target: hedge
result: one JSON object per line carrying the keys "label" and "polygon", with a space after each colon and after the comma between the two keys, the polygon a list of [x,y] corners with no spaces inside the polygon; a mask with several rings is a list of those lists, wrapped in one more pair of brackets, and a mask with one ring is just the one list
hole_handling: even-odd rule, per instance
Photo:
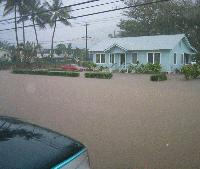
{"label": "hedge", "polygon": [[80,75],[80,73],[78,72],[62,71],[51,71],[44,69],[38,70],[22,69],[16,69],[12,71],[13,73],[18,74],[25,74],[38,75],[42,75],[57,76],[62,76],[75,77],[79,77]]}
{"label": "hedge", "polygon": [[153,81],[163,81],[167,80],[167,78],[166,74],[162,73],[164,74],[158,74],[150,76],[150,80]]}
{"label": "hedge", "polygon": [[80,73],[78,72],[74,72],[70,71],[72,72],[68,71],[49,71],[48,74],[50,76],[62,76],[75,77],[79,77],[80,75]]}
{"label": "hedge", "polygon": [[107,79],[111,79],[113,75],[111,74],[113,73],[105,72],[87,72],[89,73],[85,73],[85,77],[88,78],[94,78]]}

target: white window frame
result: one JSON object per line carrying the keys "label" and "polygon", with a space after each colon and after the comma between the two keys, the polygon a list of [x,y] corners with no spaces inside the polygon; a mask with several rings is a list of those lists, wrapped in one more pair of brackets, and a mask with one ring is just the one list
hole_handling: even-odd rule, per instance
{"label": "white window frame", "polygon": [[[97,61],[96,59],[96,64],[104,64],[106,63],[106,54],[104,53],[96,53],[96,58],[98,54],[99,56],[100,54],[100,63],[97,63]],[[105,57],[105,62],[102,63],[102,59],[101,58],[103,54]]]}
{"label": "white window frame", "polygon": [[181,64],[184,65],[185,63],[185,57],[183,52],[181,55]]}
{"label": "white window frame", "polygon": [[[101,55],[100,53],[96,53],[96,59],[95,60],[96,64],[100,64],[101,64]],[[100,62],[98,63],[97,62],[97,55],[99,55],[100,57]]]}
{"label": "white window frame", "polygon": [[158,64],[161,64],[161,52],[147,52],[147,63],[149,63],[148,60],[148,54],[151,53],[153,54],[153,64],[155,64],[155,60],[154,62],[155,58],[155,54],[158,53],[160,54],[160,63]]}
{"label": "white window frame", "polygon": [[[110,53],[109,58],[109,63],[111,64],[115,64],[115,54],[114,53]],[[111,62],[111,56],[114,55],[114,63]]]}
{"label": "white window frame", "polygon": [[[133,52],[132,55],[132,62],[131,60],[132,64],[135,64],[136,66],[138,59],[138,52]],[[133,54],[136,54],[136,63],[133,63]]]}
{"label": "white window frame", "polygon": [[[177,53],[174,53],[173,58],[173,64],[176,65],[177,65]],[[174,58],[176,55],[176,63],[174,63]]]}

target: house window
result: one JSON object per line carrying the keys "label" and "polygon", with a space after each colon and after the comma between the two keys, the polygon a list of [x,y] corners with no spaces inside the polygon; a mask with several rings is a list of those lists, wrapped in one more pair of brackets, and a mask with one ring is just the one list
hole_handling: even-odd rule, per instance
{"label": "house window", "polygon": [[114,55],[114,54],[110,54],[110,63],[114,64],[114,58],[115,60]]}
{"label": "house window", "polygon": [[105,63],[105,54],[96,54],[96,63]]}
{"label": "house window", "polygon": [[154,53],[154,63],[160,64],[160,53]]}
{"label": "house window", "polygon": [[184,54],[181,54],[181,64],[184,64]]}
{"label": "house window", "polygon": [[132,56],[132,62],[133,64],[137,64],[137,53],[133,53]]}
{"label": "house window", "polygon": [[177,56],[175,52],[174,55],[174,64],[177,64]]}
{"label": "house window", "polygon": [[148,53],[148,63],[152,63],[153,64],[157,63],[160,64],[160,53]]}
{"label": "house window", "polygon": [[100,56],[101,58],[100,54],[96,54],[96,63],[100,63],[100,59],[101,61]]}
{"label": "house window", "polygon": [[153,53],[148,53],[148,63],[153,63]]}
{"label": "house window", "polygon": [[101,54],[101,63],[105,63],[105,54]]}

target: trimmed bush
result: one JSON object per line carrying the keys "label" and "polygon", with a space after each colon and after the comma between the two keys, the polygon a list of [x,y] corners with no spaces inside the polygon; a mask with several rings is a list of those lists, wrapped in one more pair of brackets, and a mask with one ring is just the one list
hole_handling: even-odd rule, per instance
{"label": "trimmed bush", "polygon": [[65,74],[66,72],[65,76],[72,77],[79,77],[80,76],[80,72],[73,71],[73,72],[66,71]]}
{"label": "trimmed bush", "polygon": [[88,78],[94,78],[107,79],[111,79],[113,75],[111,74],[113,73],[105,72],[87,72],[89,73],[85,73],[85,77]]}
{"label": "trimmed bush", "polygon": [[150,80],[153,81],[163,81],[167,80],[167,77],[165,73],[161,73],[163,74],[158,74],[150,76]]}
{"label": "trimmed bush", "polygon": [[15,69],[11,71],[13,72],[11,73],[20,74],[32,74],[32,70],[26,69]]}
{"label": "trimmed bush", "polygon": [[44,69],[36,69],[38,70],[34,70],[30,71],[30,74],[37,75],[47,75],[48,74],[48,70]]}
{"label": "trimmed bush", "polygon": [[42,75],[57,76],[63,76],[74,77],[78,77],[80,76],[80,72],[76,72],[64,71],[49,71],[45,69],[32,70],[24,69],[16,69],[12,71],[13,73],[18,74],[25,74],[38,75]]}
{"label": "trimmed bush", "polygon": [[79,72],[75,72],[63,71],[49,71],[48,74],[50,76],[62,76],[75,77],[79,77],[80,75],[80,73]]}

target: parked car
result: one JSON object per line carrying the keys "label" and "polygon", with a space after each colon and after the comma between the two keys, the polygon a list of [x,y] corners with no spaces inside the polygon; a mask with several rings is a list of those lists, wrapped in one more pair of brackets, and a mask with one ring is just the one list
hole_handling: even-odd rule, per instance
{"label": "parked car", "polygon": [[85,71],[86,69],[86,68],[78,66],[79,65],[73,64],[68,64],[66,65],[65,65],[61,67],[63,70],[72,71]]}
{"label": "parked car", "polygon": [[81,143],[73,139],[68,137],[44,128],[28,123],[19,120],[15,118],[0,116],[0,168],[5,169],[67,169],[90,169],[87,148]]}

